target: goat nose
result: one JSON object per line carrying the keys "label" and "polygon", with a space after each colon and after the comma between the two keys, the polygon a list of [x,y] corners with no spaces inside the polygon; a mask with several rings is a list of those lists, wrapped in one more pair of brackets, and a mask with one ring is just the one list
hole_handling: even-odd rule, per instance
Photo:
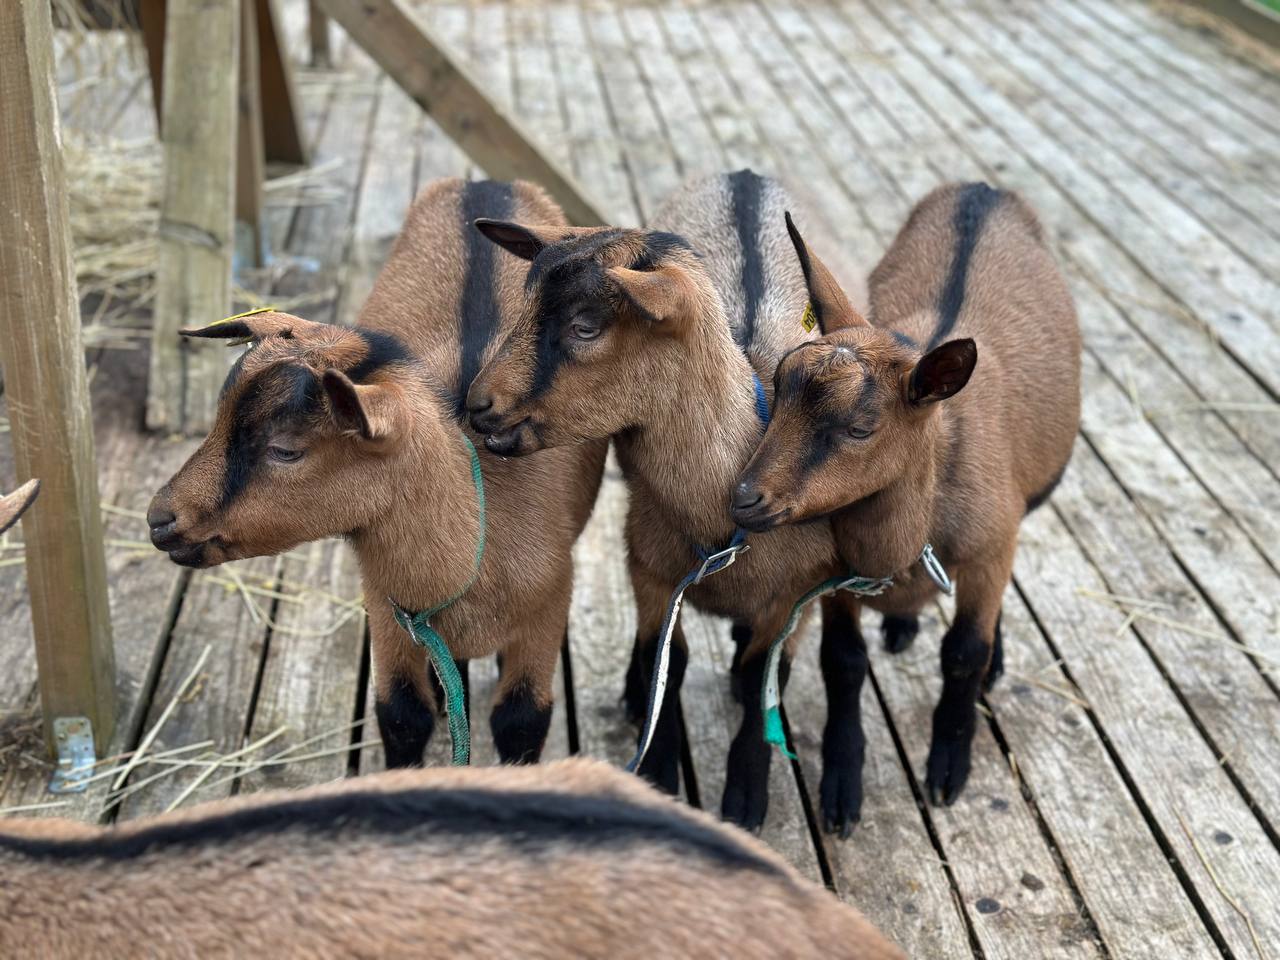
{"label": "goat nose", "polygon": [[176,522],[176,516],[171,510],[161,507],[152,506],[148,511],[146,518],[149,527],[153,529],[169,526]]}
{"label": "goat nose", "polygon": [[738,510],[745,510],[760,504],[764,498],[763,493],[743,481],[735,489],[732,502],[733,507]]}
{"label": "goat nose", "polygon": [[468,413],[475,414],[483,413],[491,409],[493,405],[493,400],[491,396],[480,394],[476,394],[473,392],[468,394],[466,406]]}

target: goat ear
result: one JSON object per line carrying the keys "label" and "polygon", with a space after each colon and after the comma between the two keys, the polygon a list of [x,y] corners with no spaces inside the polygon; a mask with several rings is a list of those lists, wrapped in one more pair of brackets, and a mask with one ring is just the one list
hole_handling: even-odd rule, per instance
{"label": "goat ear", "polygon": [[545,247],[566,239],[574,234],[573,228],[555,225],[527,225],[484,218],[474,220],[474,226],[487,238],[523,260],[532,261]]}
{"label": "goat ear", "polygon": [[268,336],[294,337],[317,331],[326,326],[292,315],[272,310],[268,308],[239,315],[220,320],[201,328],[182,329],[178,332],[184,337],[231,340],[237,343],[263,339]]}
{"label": "goat ear", "polygon": [[7,531],[21,516],[25,511],[35,500],[40,488],[39,479],[31,479],[16,490],[0,498],[0,533]]}
{"label": "goat ear", "polygon": [[650,271],[641,271],[620,267],[608,268],[606,273],[617,285],[628,302],[648,320],[669,329],[675,329],[692,311],[696,303],[697,293],[687,273],[678,267],[669,266]]}
{"label": "goat ear", "polygon": [[322,381],[333,419],[343,432],[357,435],[366,440],[387,439],[393,432],[395,419],[394,399],[389,388],[379,385],[357,385],[338,369],[330,368],[323,373]]}
{"label": "goat ear", "polygon": [[905,377],[907,401],[914,405],[926,405],[954,396],[966,385],[970,378],[977,362],[977,351],[975,342],[968,338],[950,340],[934,349],[924,356]]}
{"label": "goat ear", "polygon": [[787,228],[798,257],[808,290],[811,308],[822,336],[846,327],[869,325],[865,318],[853,307],[840,285],[828,268],[807,246],[788,211],[784,215]]}

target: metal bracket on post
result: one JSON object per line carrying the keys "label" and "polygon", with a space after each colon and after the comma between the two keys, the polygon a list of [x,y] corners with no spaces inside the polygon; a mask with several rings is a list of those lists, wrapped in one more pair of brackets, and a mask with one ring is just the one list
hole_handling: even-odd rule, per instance
{"label": "metal bracket on post", "polygon": [[87,779],[97,764],[91,722],[87,717],[59,717],[54,720],[53,728],[57,752],[57,765],[49,784],[49,792],[57,794],[76,793],[84,791],[87,786]]}

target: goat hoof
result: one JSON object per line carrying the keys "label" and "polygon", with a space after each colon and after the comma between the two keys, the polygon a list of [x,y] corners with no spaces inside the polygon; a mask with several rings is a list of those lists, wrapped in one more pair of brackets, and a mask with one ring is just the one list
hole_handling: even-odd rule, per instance
{"label": "goat hoof", "polygon": [[757,831],[762,828],[768,808],[768,775],[771,756],[769,748],[761,742],[744,742],[740,736],[732,743],[726,773],[726,780],[721,809],[723,818],[749,831]]}
{"label": "goat hoof", "polygon": [[915,616],[907,616],[885,615],[882,621],[882,632],[884,647],[887,652],[894,654],[902,653],[912,645],[919,630],[919,619]]}
{"label": "goat hoof", "polygon": [[767,781],[764,785],[727,783],[722,800],[721,814],[724,820],[752,833],[759,834],[763,828],[768,804]]}
{"label": "goat hoof", "polygon": [[968,778],[971,768],[971,743],[967,741],[936,741],[931,745],[926,768],[926,788],[932,806],[952,805],[960,794]]}
{"label": "goat hoof", "polygon": [[829,834],[838,834],[841,839],[847,839],[860,820],[860,811],[862,800],[861,772],[848,765],[828,765],[824,767],[820,788],[820,798],[824,831]]}

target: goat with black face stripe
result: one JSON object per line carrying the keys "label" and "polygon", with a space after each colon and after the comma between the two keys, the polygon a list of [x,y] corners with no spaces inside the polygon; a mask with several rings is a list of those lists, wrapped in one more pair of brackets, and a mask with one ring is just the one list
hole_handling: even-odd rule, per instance
{"label": "goat with black face stripe", "polygon": [[[700,560],[699,550],[720,550],[736,533],[729,512],[733,483],[762,435],[754,375],[770,385],[778,356],[811,337],[798,318],[808,296],[780,217],[793,200],[778,183],[744,171],[692,182],[663,203],[649,231],[612,228],[572,229],[537,223],[480,223],[485,235],[531,262],[524,310],[504,344],[476,379],[467,398],[473,424],[493,451],[515,455],[612,434],[631,495],[626,528],[629,571],[638,610],[637,635],[626,686],[626,704],[636,719],[646,707],[654,648],[672,590]],[[721,812],[729,819],[752,829],[761,827],[767,807],[770,749],[764,741],[760,707],[765,649],[784,624],[796,597],[837,570],[832,531],[826,523],[778,529],[749,539],[750,550],[733,564],[689,589],[687,597],[698,609],[733,619],[738,651],[735,670],[745,715],[730,752]],[[641,773],[669,792],[677,790],[681,735],[676,699],[688,655],[677,623],[667,693]],[[833,641],[841,619],[831,614],[823,645]]]}
{"label": "goat with black face stripe", "polygon": [[[252,347],[237,361],[224,386],[214,427],[199,449],[155,497],[148,514],[153,543],[179,564],[204,567],[244,557],[274,554],[325,536],[346,536],[358,555],[370,625],[377,714],[389,766],[419,765],[433,728],[436,694],[428,678],[425,654],[395,622],[388,598],[413,611],[429,609],[456,595],[470,579],[481,529],[469,450],[463,437],[462,400],[483,360],[508,329],[520,302],[526,265],[477,237],[469,222],[478,216],[523,216],[563,225],[563,214],[539,188],[523,183],[465,182],[454,179],[432,183],[418,197],[354,329],[319,323],[280,313],[255,314],[189,333],[194,336],[248,340]],[[488,515],[487,546],[477,580],[460,600],[431,618],[463,670],[467,659],[502,651],[502,676],[491,718],[498,753],[505,762],[537,759],[551,719],[552,679],[565,632],[572,585],[571,547],[590,514],[602,473],[606,444],[600,441],[517,462],[480,452]]]}
{"label": "goat with black face stripe", "polygon": [[912,622],[938,589],[918,560],[927,543],[956,581],[956,615],[942,642],[943,691],[935,712],[925,780],[932,802],[952,803],[968,779],[978,694],[1001,673],[1000,616],[1022,518],[1046,499],[1066,468],[1079,425],[1081,340],[1072,299],[1031,210],[1019,197],[978,183],[940,187],[921,201],[870,278],[871,324],[855,310],[829,272],[788,221],[824,336],[791,352],[778,363],[775,415],[759,449],[741,476],[735,518],[750,530],[830,517],[841,557],[858,576],[894,578],[894,586],[865,603],[886,614],[886,624]]}

